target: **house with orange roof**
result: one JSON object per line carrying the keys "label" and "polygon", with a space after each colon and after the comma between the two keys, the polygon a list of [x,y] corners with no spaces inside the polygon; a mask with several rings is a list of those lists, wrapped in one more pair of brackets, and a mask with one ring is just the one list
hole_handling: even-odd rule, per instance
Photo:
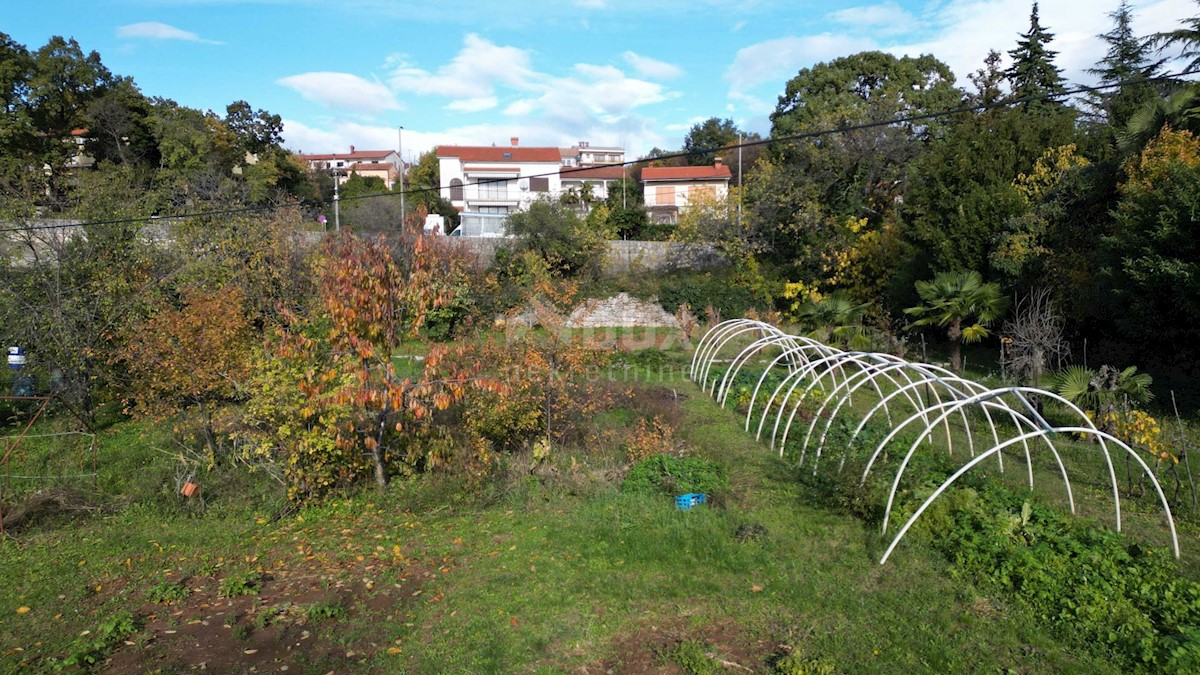
{"label": "house with orange roof", "polygon": [[712,166],[654,167],[642,169],[641,180],[643,184],[645,205],[652,222],[663,224],[676,223],[681,211],[686,210],[689,203],[701,198],[720,200],[726,198],[732,173],[719,157]]}
{"label": "house with orange roof", "polygon": [[397,150],[358,150],[351,144],[349,153],[331,153],[323,154],[297,153],[298,158],[303,159],[312,171],[327,171],[332,173],[340,184],[344,183],[352,173],[365,177],[380,177],[390,189],[399,181],[403,165]]}
{"label": "house with orange roof", "polygon": [[559,147],[520,147],[518,137],[512,137],[508,146],[461,146],[441,145],[436,148],[441,184],[441,195],[461,212],[497,215],[502,216],[527,209],[530,203],[538,198],[559,196],[563,190],[559,172],[561,167],[562,157]]}

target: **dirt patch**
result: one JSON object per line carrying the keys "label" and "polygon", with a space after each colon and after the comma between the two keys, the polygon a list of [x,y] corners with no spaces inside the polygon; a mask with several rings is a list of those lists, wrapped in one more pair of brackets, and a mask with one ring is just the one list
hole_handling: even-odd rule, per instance
{"label": "dirt patch", "polygon": [[340,622],[362,615],[388,615],[412,603],[430,574],[422,567],[410,564],[400,576],[401,582],[380,587],[361,578],[372,570],[359,566],[348,566],[339,574],[322,574],[301,570],[279,570],[260,575],[253,585],[257,594],[221,597],[222,577],[197,576],[181,582],[190,592],[188,598],[165,604],[146,602],[137,613],[145,621],[142,631],[118,648],[104,665],[104,673],[162,672],[267,673],[271,672],[370,673],[369,661],[382,647],[369,644],[345,644],[337,639]]}
{"label": "dirt patch", "polygon": [[687,626],[681,619],[661,622],[643,622],[613,640],[610,649],[614,656],[599,663],[586,666],[580,672],[598,675],[602,673],[686,675],[687,671],[678,663],[679,655],[687,653],[698,654],[710,660],[721,672],[744,673],[769,671],[769,665],[779,654],[779,649],[771,640],[749,637],[743,628],[735,623],[724,621],[698,628]]}

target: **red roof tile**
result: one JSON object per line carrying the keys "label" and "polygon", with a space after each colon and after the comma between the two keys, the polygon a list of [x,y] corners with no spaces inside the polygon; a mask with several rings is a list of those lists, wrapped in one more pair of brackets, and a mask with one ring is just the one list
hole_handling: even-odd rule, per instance
{"label": "red roof tile", "polygon": [[561,163],[561,153],[557,147],[466,146],[436,146],[436,157],[455,157],[464,162],[551,162],[557,164]]}
{"label": "red roof tile", "polygon": [[723,164],[711,166],[663,167],[648,167],[643,169],[641,176],[642,181],[666,180],[713,180],[728,179],[732,177],[729,167]]}
{"label": "red roof tile", "polygon": [[380,150],[378,151],[356,151],[352,153],[312,154],[302,153],[298,155],[301,159],[308,161],[341,160],[359,160],[382,159],[395,152],[390,150]]}
{"label": "red roof tile", "polygon": [[578,168],[564,167],[559,171],[561,179],[589,180],[589,179],[612,180],[619,180],[625,177],[625,171],[623,167],[619,166],[602,166],[600,167]]}

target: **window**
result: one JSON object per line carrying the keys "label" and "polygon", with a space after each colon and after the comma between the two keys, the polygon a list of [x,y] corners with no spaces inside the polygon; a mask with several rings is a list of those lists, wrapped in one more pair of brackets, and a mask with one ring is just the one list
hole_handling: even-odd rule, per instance
{"label": "window", "polygon": [[655,205],[662,206],[671,205],[675,204],[675,187],[668,187],[660,186],[655,188]]}
{"label": "window", "polygon": [[464,196],[463,181],[457,178],[455,178],[450,181],[450,201],[464,201]]}
{"label": "window", "polygon": [[505,206],[481,206],[476,210],[480,213],[485,214],[497,214],[504,215],[509,213],[509,208]]}
{"label": "window", "polygon": [[529,180],[529,186],[531,191],[536,192],[549,192],[549,181],[548,177],[531,177]]}
{"label": "window", "polygon": [[479,180],[478,188],[479,190],[479,197],[482,199],[508,199],[508,185],[509,181],[502,179],[484,178]]}

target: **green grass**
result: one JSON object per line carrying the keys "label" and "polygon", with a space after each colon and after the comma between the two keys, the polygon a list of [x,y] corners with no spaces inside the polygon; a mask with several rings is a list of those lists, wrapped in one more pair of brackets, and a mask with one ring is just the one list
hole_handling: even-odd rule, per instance
{"label": "green grass", "polygon": [[[338,647],[357,650],[379,672],[566,672],[605,663],[619,670],[633,638],[654,628],[671,634],[668,642],[640,645],[663,661],[700,673],[710,652],[751,645],[762,663],[785,655],[779,646],[792,648],[794,672],[956,672],[969,671],[1112,672],[1103,655],[1066,647],[1034,616],[959,579],[943,557],[916,542],[904,545],[885,567],[877,563],[886,542],[869,523],[831,506],[797,472],[742,429],[743,417],[718,405],[692,385],[673,378],[666,383],[685,395],[679,435],[691,453],[724,466],[730,485],[721,501],[680,513],[668,495],[623,493],[617,479],[588,474],[591,453],[566,449],[554,457],[556,472],[507,484],[468,487],[443,477],[396,484],[384,495],[368,490],[272,521],[275,502],[236,499],[238,476],[219,474],[206,479],[220,498],[203,514],[187,512],[163,487],[174,474],[169,457],[157,451],[154,428],[124,424],[104,432],[103,447],[113,450],[99,483],[132,503],[114,514],[31,532],[0,544],[0,669],[47,668],[81,650],[102,655],[122,644],[76,644],[73,637],[102,629],[118,611],[135,615],[146,600],[175,603],[182,579],[210,594],[236,597],[262,583],[262,609],[242,630],[244,641],[287,616],[286,599],[265,595],[290,578],[314,579],[322,593],[355,588],[344,600],[305,601],[301,609]],[[637,413],[606,412],[606,424],[618,425]],[[749,524],[763,535],[739,540],[738,530]],[[108,632],[134,641],[123,624]],[[1185,546],[1200,548],[1192,530]],[[721,630],[738,637],[720,641]]]}

